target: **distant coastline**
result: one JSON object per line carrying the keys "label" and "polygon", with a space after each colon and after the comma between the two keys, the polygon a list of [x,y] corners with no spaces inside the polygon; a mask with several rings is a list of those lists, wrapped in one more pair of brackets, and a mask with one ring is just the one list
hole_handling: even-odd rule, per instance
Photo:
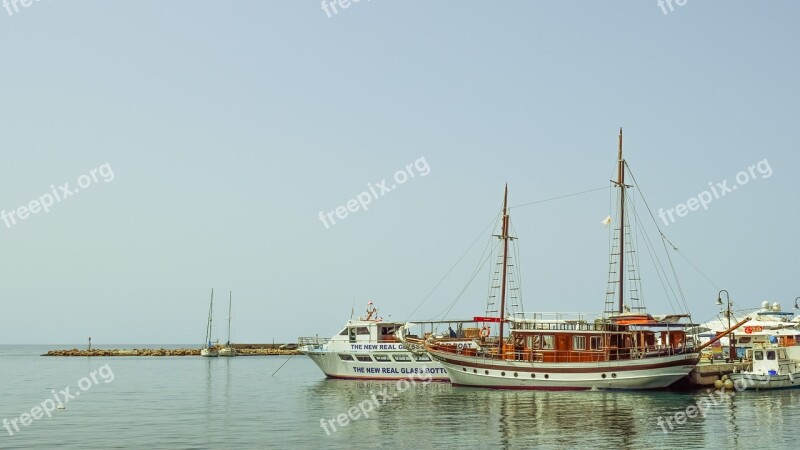
{"label": "distant coastline", "polygon": [[[125,346],[99,346],[91,349],[85,348],[64,348],[48,351],[40,356],[85,357],[138,356],[200,356],[200,348],[183,345],[140,345]],[[237,351],[237,356],[260,356],[291,355],[300,354],[296,348],[296,344],[231,344]]]}

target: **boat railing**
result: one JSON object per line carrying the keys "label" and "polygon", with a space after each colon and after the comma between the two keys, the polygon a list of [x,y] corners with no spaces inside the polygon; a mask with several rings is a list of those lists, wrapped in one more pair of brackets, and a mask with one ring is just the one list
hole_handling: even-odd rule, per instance
{"label": "boat railing", "polygon": [[329,342],[331,338],[309,337],[298,337],[298,346],[306,346],[310,348],[320,348]]}
{"label": "boat railing", "polygon": [[603,314],[592,313],[570,312],[566,313],[562,312],[519,312],[512,315],[512,321],[519,322],[568,323],[581,323],[594,322],[598,320],[604,320]]}
{"label": "boat railing", "polygon": [[602,322],[568,321],[560,321],[558,322],[515,322],[512,330],[517,331],[533,330],[554,331],[619,331],[620,327],[614,324]]}

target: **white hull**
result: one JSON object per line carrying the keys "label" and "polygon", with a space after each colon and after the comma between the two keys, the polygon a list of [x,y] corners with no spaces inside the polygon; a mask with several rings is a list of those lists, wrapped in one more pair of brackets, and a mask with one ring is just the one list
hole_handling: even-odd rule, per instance
{"label": "white hull", "polygon": [[231,347],[226,347],[221,349],[220,348],[219,353],[218,353],[220,357],[233,357],[237,356],[237,354],[235,348]]}
{"label": "white hull", "polygon": [[215,357],[219,356],[219,354],[217,350],[212,348],[203,348],[205,349],[201,349],[201,356],[206,357]]}
{"label": "white hull", "polygon": [[795,374],[777,375],[758,374],[743,372],[745,373],[734,373],[729,375],[729,379],[734,383],[734,387],[738,390],[745,390],[749,389],[754,390],[779,389],[794,388],[800,388],[800,373]]}
{"label": "white hull", "polygon": [[586,363],[538,363],[507,361],[433,352],[429,352],[447,369],[449,377],[453,384],[477,387],[509,389],[570,390],[603,389],[623,389],[630,390],[655,389],[668,387],[688,374],[696,365],[698,358],[697,353],[632,360]]}
{"label": "white hull", "polygon": [[[448,381],[447,370],[425,353],[422,344],[402,342],[409,337],[407,333],[409,327],[419,327],[419,336],[430,335],[441,322],[424,322],[432,332],[425,333],[420,324],[393,322],[384,322],[381,318],[371,319],[377,315],[370,302],[367,312],[367,318],[350,319],[339,333],[328,339],[316,337],[300,338],[298,350],[312,359],[327,377],[343,379],[376,380],[397,380],[412,377],[430,379],[434,381]],[[458,349],[475,349],[477,344],[471,339],[462,338],[455,338],[448,344]],[[456,333],[448,325],[448,335]]]}
{"label": "white hull", "polygon": [[440,364],[434,361],[416,361],[413,354],[407,351],[381,352],[391,357],[398,356],[405,356],[411,361],[405,362],[363,362],[355,360],[349,361],[343,361],[338,354],[343,352],[323,351],[315,351],[300,347],[300,351],[304,353],[315,362],[327,377],[344,379],[394,380],[412,377],[430,377],[434,381],[449,381],[446,371]]}

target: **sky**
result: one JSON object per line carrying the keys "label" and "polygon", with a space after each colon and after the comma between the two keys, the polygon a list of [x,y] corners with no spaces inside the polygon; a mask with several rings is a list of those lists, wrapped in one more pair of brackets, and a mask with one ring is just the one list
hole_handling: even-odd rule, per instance
{"label": "sky", "polygon": [[[790,308],[800,291],[797,284],[800,96],[798,55],[800,4],[794,1],[748,2],[695,1],[659,5],[658,0],[490,2],[365,0],[323,7],[319,1],[44,1],[0,9],[0,146],[0,211],[0,343],[10,344],[104,344],[203,343],[211,288],[215,288],[215,337],[224,340],[228,291],[232,292],[234,342],[294,342],[300,336],[330,336],[372,299],[386,320],[425,319],[441,313],[468,286],[447,317],[462,318],[483,314],[490,275],[488,265],[469,283],[500,208],[506,182],[512,206],[608,186],[615,167],[618,129],[624,128],[625,157],[662,231],[681,251],[672,259],[694,321],[705,321],[718,314],[717,291],[727,289],[735,309],[757,307],[764,299]],[[600,222],[612,213],[612,192],[602,190],[510,210],[519,248],[525,310],[602,312],[608,273],[609,230]],[[642,279],[650,313],[672,312],[656,276]],[[657,217],[672,207],[674,221]]]}

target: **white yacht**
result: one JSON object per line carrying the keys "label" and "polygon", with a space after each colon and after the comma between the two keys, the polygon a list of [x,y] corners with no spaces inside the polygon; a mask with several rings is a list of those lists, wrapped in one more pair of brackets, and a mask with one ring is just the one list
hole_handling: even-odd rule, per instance
{"label": "white yacht", "polygon": [[[760,309],[751,309],[740,311],[731,311],[730,322],[726,316],[727,312],[723,311],[720,316],[701,324],[694,330],[698,338],[698,343],[702,344],[712,339],[718,334],[729,328],[729,323],[734,324],[749,318],[744,324],[735,330],[733,339],[735,346],[735,358],[745,358],[748,350],[760,345],[769,344],[771,336],[784,341],[795,335],[800,342],[800,316],[790,311],[784,311],[779,302],[762,301]],[[712,349],[712,357],[723,358],[728,358],[730,342],[729,337],[725,335]]]}
{"label": "white yacht", "polygon": [[462,349],[475,348],[476,344],[473,339],[467,336],[461,326],[464,321],[451,321],[443,322],[427,321],[412,323],[384,321],[377,313],[378,311],[370,300],[365,316],[348,320],[344,328],[331,338],[300,337],[298,350],[310,357],[319,367],[327,377],[343,379],[360,379],[393,380],[415,376],[429,377],[437,381],[449,381],[445,369],[422,350],[421,346],[415,348],[400,341],[400,334],[408,336],[409,330],[419,328],[421,335],[409,335],[413,337],[427,337],[436,334],[439,327],[448,329],[442,334],[452,337],[452,344]]}

